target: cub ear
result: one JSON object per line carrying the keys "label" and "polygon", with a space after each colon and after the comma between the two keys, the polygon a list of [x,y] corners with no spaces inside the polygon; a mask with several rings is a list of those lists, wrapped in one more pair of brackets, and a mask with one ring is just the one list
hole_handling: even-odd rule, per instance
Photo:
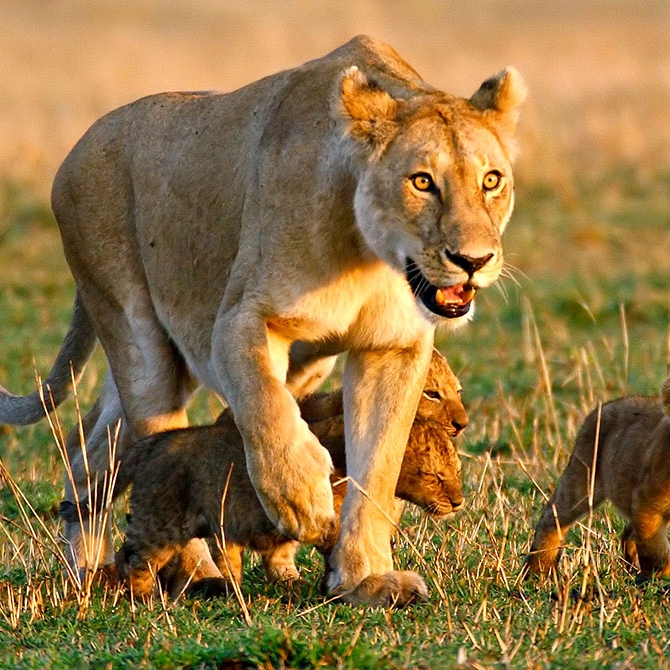
{"label": "cub ear", "polygon": [[527,87],[523,78],[514,67],[508,66],[497,74],[485,81],[471,97],[469,101],[475,108],[487,114],[503,132],[507,136],[509,153],[511,158],[517,153],[512,138],[515,132],[519,114],[519,108],[526,98],[528,93]]}
{"label": "cub ear", "polygon": [[345,133],[373,151],[377,150],[385,145],[394,134],[397,126],[395,120],[398,104],[391,96],[374,82],[369,80],[355,65],[345,71],[340,81],[338,98],[336,102],[336,112],[345,129]]}

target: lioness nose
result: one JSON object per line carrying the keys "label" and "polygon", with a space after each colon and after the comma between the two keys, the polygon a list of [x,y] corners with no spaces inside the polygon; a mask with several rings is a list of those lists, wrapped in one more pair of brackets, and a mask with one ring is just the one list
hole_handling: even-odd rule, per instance
{"label": "lioness nose", "polygon": [[487,263],[493,257],[493,253],[490,253],[484,256],[476,258],[463,254],[453,253],[446,249],[445,250],[445,256],[453,263],[464,270],[470,277]]}

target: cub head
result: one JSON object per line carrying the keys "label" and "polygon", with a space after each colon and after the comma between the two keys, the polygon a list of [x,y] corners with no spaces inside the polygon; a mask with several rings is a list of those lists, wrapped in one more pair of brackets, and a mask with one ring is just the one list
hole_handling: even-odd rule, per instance
{"label": "cub head", "polygon": [[469,420],[460,398],[460,383],[442,355],[434,348],[431,364],[415,419],[411,429],[396,489],[396,495],[423,508],[428,513],[439,518],[446,518],[458,510],[463,504],[463,495],[461,481],[461,461],[451,436],[462,431]]}
{"label": "cub head", "polygon": [[354,205],[358,226],[370,250],[405,276],[423,314],[433,322],[449,321],[453,326],[471,317],[475,291],[496,281],[503,266],[501,235],[511,215],[514,201],[514,185],[511,165],[516,152],[514,137],[519,106],[526,97],[526,86],[517,71],[510,67],[483,83],[470,99],[457,98],[438,91],[408,94],[407,98],[394,97],[367,78],[356,66],[344,72],[334,110],[360,170]]}
{"label": "cub head", "polygon": [[459,379],[454,373],[445,358],[435,347],[432,353],[431,361],[417,411],[417,418],[422,421],[431,420],[443,426],[449,435],[453,437],[460,435],[468,424],[469,420],[466,410],[462,401],[462,387]]}

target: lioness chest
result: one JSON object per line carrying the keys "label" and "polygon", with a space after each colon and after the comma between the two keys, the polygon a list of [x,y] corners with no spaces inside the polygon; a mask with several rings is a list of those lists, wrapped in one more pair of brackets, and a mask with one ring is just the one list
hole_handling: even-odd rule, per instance
{"label": "lioness chest", "polygon": [[415,341],[418,334],[430,326],[420,314],[406,280],[398,273],[380,262],[366,267],[346,272],[316,290],[304,291],[292,302],[278,300],[275,313],[268,319],[268,327],[292,341],[329,341],[334,349],[373,348],[386,346],[390,343],[402,345]]}

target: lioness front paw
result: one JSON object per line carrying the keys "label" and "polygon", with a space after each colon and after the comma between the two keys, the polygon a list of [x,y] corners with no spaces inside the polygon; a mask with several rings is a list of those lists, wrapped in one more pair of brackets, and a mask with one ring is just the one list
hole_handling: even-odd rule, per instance
{"label": "lioness front paw", "polygon": [[332,533],[335,522],[332,492],[329,477],[332,467],[332,462],[329,454],[305,426],[308,437],[295,443],[275,456],[273,460],[265,461],[270,472],[259,472],[252,475],[260,499],[268,515],[281,533],[301,542],[320,545]]}
{"label": "lioness front paw", "polygon": [[371,574],[354,587],[343,591],[337,589],[333,595],[339,595],[343,601],[353,605],[403,607],[418,602],[428,600],[428,590],[424,580],[419,574],[411,571],[391,571],[384,574]]}

